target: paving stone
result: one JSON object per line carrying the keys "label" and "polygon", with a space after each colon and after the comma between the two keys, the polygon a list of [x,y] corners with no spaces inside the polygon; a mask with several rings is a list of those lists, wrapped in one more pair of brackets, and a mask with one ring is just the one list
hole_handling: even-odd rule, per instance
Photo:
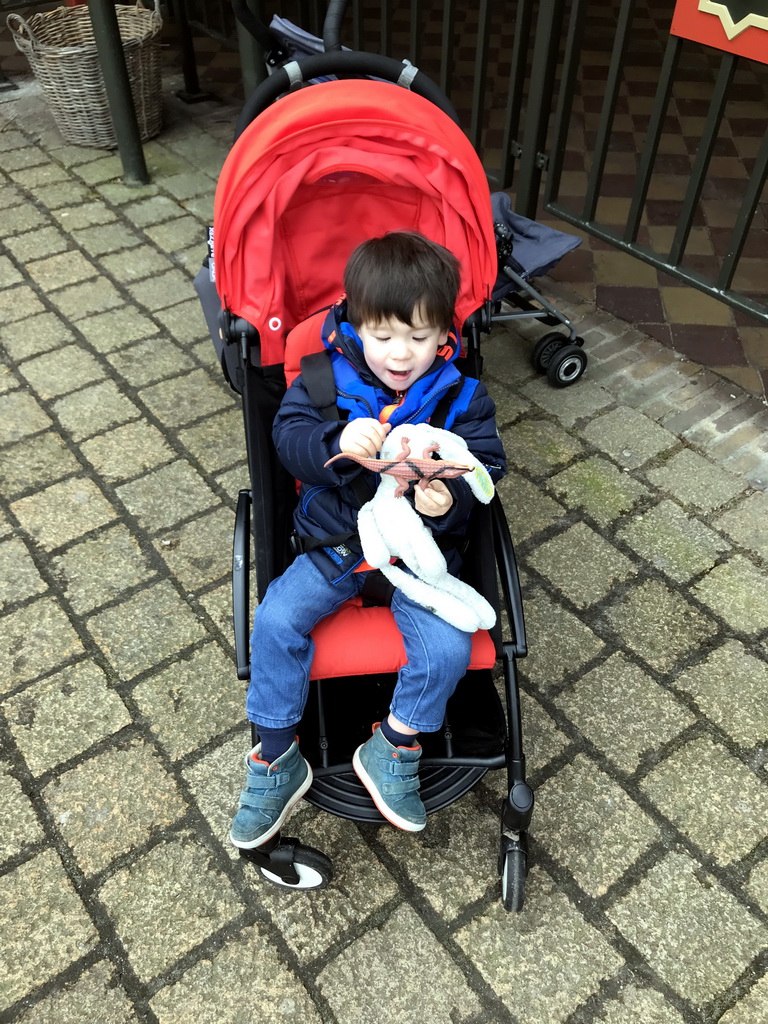
{"label": "paving stone", "polygon": [[158,429],[144,421],[136,420],[86,441],[80,445],[81,451],[103,479],[112,482],[130,479],[173,459],[177,456]]}
{"label": "paving stone", "polygon": [[617,998],[606,1003],[602,1009],[604,1024],[677,1024],[685,1024],[684,1019],[660,993],[652,989],[638,988],[630,984],[621,991]]}
{"label": "paving stone", "polygon": [[227,473],[221,474],[216,477],[216,482],[224,491],[233,503],[237,501],[240,490],[249,486],[249,480],[247,467],[245,463],[241,461],[237,466]]}
{"label": "paving stone", "polygon": [[580,441],[557,426],[545,420],[527,420],[510,427],[505,433],[505,447],[509,464],[525,469],[536,476],[544,475],[568,463],[584,450]]}
{"label": "paving stone", "polygon": [[531,409],[531,404],[525,400],[516,392],[511,391],[502,385],[488,381],[491,388],[496,408],[496,421],[506,448],[506,442],[504,438],[504,432],[507,425],[516,421],[522,415]]}
{"label": "paving stone", "polygon": [[203,639],[206,635],[204,628],[188,605],[180,599],[169,582],[160,582],[116,606],[95,614],[88,622],[88,626],[96,641],[122,678],[130,678],[156,665],[162,660]]}
{"label": "paving stone", "polygon": [[[441,1024],[445,1021],[465,1017],[478,1012],[480,1007],[476,995],[469,989],[461,972],[435,937],[409,907],[402,907],[393,914],[385,924],[368,932],[349,946],[319,974],[317,983],[338,1019],[367,1021],[375,1019],[380,1007],[380,993],[387,989],[389,993],[388,1015],[396,1017],[408,1014],[412,1006],[419,1005],[419,1019],[426,1024]],[[409,968],[399,979],[396,987],[390,986],[392,949],[408,949]],[[429,992],[429,1001],[424,1000],[424,992]]]}
{"label": "paving stone", "polygon": [[163,252],[174,253],[189,246],[195,245],[199,251],[198,267],[202,264],[202,260],[206,247],[207,233],[197,217],[185,216],[157,225],[153,225],[146,228],[146,234]]}
{"label": "paving stone", "polygon": [[768,665],[752,655],[742,643],[734,639],[728,639],[724,644],[707,657],[705,661],[683,672],[675,681],[675,686],[690,694],[704,713],[734,739],[737,744],[750,749],[768,740],[768,706],[764,698],[768,690]]}
{"label": "paving stone", "polygon": [[159,322],[163,324],[170,335],[178,341],[184,341],[189,342],[201,339],[205,340],[211,368],[215,368],[215,356],[207,325],[199,302],[195,296],[167,308],[157,310],[154,315]]}
{"label": "paving stone", "polygon": [[[214,473],[231,466],[237,461],[242,461],[245,454],[245,442],[243,429],[242,412],[233,406],[224,411],[211,416],[192,427],[178,431],[179,440],[190,454],[199,462],[206,471]],[[240,483],[238,487],[246,484]]]}
{"label": "paving stone", "polygon": [[146,530],[153,532],[168,528],[198,512],[204,511],[220,504],[220,500],[187,462],[182,459],[171,464],[152,471],[140,479],[118,487],[118,494],[130,512],[138,518]]}
{"label": "paving stone", "polygon": [[47,585],[40,575],[24,543],[19,538],[12,538],[0,543],[0,611],[8,605],[42,593],[47,589]]}
{"label": "paving stone", "polygon": [[101,201],[93,199],[93,192],[89,189],[81,189],[78,184],[72,188],[72,193],[78,192],[83,196],[82,200],[67,203],[67,209],[61,209],[56,215],[63,227],[70,232],[76,232],[89,227],[111,223],[116,220],[116,216],[112,210]]}
{"label": "paving stone", "polygon": [[177,346],[164,337],[155,337],[118,350],[108,356],[109,361],[119,374],[133,387],[142,388],[150,384],[192,369],[194,363]]}
{"label": "paving stone", "polygon": [[768,563],[768,495],[760,492],[753,492],[737,507],[715,519],[713,525],[727,534],[734,542],[750,550]]}
{"label": "paving stone", "polygon": [[711,854],[723,865],[743,858],[765,835],[764,823],[768,818],[768,789],[749,768],[710,740],[703,737],[691,741],[664,761],[643,780],[641,787],[665,815],[699,846]]}
{"label": "paving stone", "polygon": [[17,516],[23,527],[40,547],[48,550],[57,547],[115,519],[117,513],[91,480],[81,477],[75,477],[55,484],[37,493],[18,500],[11,505],[12,513]]}
{"label": "paving stone", "polygon": [[741,480],[704,457],[686,448],[672,457],[663,466],[648,471],[647,478],[657,487],[668,492],[685,506],[689,506],[701,511],[711,511],[725,504],[744,491],[745,487]]}
{"label": "paving stone", "polygon": [[63,288],[49,295],[49,300],[61,313],[67,319],[76,322],[88,316],[106,311],[123,305],[124,301],[120,293],[110,281],[103,277]]}
{"label": "paving stone", "polygon": [[593,457],[571,466],[551,479],[548,487],[571,509],[582,509],[601,526],[606,526],[619,516],[629,511],[641,497],[648,493],[647,488],[619,470],[607,460],[599,457]]}
{"label": "paving stone", "polygon": [[690,651],[699,648],[701,644],[717,632],[716,624],[681,596],[655,579],[637,585],[615,605],[606,609],[604,615],[609,625],[623,641],[650,665],[660,671],[669,671],[677,661]]}
{"label": "paving stone", "polygon": [[49,225],[49,220],[42,212],[26,202],[25,205],[4,209],[3,228],[4,237],[26,232],[35,227],[45,227]]}
{"label": "paving stone", "polygon": [[127,589],[150,579],[155,573],[136,541],[124,526],[118,525],[69,548],[66,552],[52,560],[53,570],[75,612],[81,614],[113,600]]}
{"label": "paving stone", "polygon": [[125,283],[139,281],[160,274],[166,273],[173,268],[173,263],[164,255],[146,247],[141,247],[103,256],[101,263],[106,270],[116,281]]}
{"label": "paving stone", "polygon": [[104,377],[104,370],[95,358],[89,353],[76,345],[69,345],[27,361],[23,364],[22,371],[26,379],[41,398],[48,399],[65,394]]}
{"label": "paving stone", "polygon": [[522,664],[523,671],[537,689],[545,693],[561,683],[564,676],[578,669],[602,650],[604,644],[589,628],[573,615],[541,593],[537,592],[526,598],[525,608],[526,630],[529,649],[528,656]]}
{"label": "paving stone", "polygon": [[5,923],[0,932],[0,958],[4,965],[3,980],[0,989],[0,1006],[9,1006],[92,950],[98,942],[98,934],[65,873],[58,857],[51,851],[45,851],[0,878],[0,903],[3,907]]}
{"label": "paving stone", "polygon": [[[228,642],[232,635],[232,592],[231,582],[197,596],[197,601],[202,606],[225,637]],[[251,608],[256,606],[255,592],[251,599]],[[250,579],[253,587],[254,580]]]}
{"label": "paving stone", "polygon": [[125,225],[108,224],[99,225],[79,230],[77,236],[77,242],[79,246],[92,256],[102,256],[108,253],[136,246],[142,245],[143,241],[137,233],[128,229]]}
{"label": "paving stone", "polygon": [[45,226],[36,231],[30,231],[24,234],[4,239],[5,245],[18,261],[25,264],[31,261],[62,252],[68,249],[70,241],[56,226]]}
{"label": "paving stone", "polygon": [[210,958],[203,959],[185,972],[177,982],[161,989],[149,1002],[159,1024],[199,1024],[216,1006],[216,1024],[244,1024],[244,1007],[249,1021],[265,1020],[275,1024],[321,1024],[321,1019],[310,995],[282,960],[272,938],[263,926],[255,925],[240,932]]}
{"label": "paving stone", "polygon": [[535,373],[532,367],[530,358],[533,342],[525,337],[522,323],[516,328],[498,324],[493,326],[489,339],[484,341],[482,349],[486,367],[490,374],[505,384],[515,386],[520,382],[534,377]]}
{"label": "paving stone", "polygon": [[187,657],[176,661],[172,667],[149,677],[134,689],[133,696],[142,712],[150,723],[153,732],[165,749],[169,757],[174,760],[205,744],[212,738],[244,721],[244,689],[236,680],[233,663],[215,644],[209,644]]}
{"label": "paving stone", "polygon": [[7,169],[9,177],[17,182],[27,190],[33,190],[40,186],[49,186],[69,182],[69,175],[65,169],[47,159],[45,163],[29,167],[22,167],[17,170]]}
{"label": "paving stone", "polygon": [[384,846],[401,865],[410,879],[443,919],[451,920],[470,903],[481,898],[496,879],[499,853],[499,816],[484,810],[474,794],[470,794],[431,817],[424,831],[413,835],[386,826],[379,835]]}
{"label": "paving stone", "polygon": [[44,258],[28,263],[25,270],[39,286],[46,292],[59,288],[65,285],[72,285],[96,277],[99,272],[95,265],[78,251],[70,251],[53,255],[47,254]]}
{"label": "paving stone", "polygon": [[128,292],[133,296],[134,300],[140,303],[149,310],[158,310],[173,305],[190,294],[192,290],[192,283],[190,277],[178,270],[174,269],[137,283],[127,282],[126,287]]}
{"label": "paving stone", "polygon": [[110,352],[131,342],[151,337],[159,333],[159,327],[137,308],[132,306],[123,306],[105,313],[88,317],[78,322],[78,329],[92,346],[102,352]]}
{"label": "paving stone", "polygon": [[73,335],[69,327],[51,314],[46,312],[27,318],[23,324],[4,325],[0,326],[0,341],[11,358],[19,363],[28,358],[72,342]]}
{"label": "paving stone", "polygon": [[540,486],[532,484],[514,471],[510,471],[497,485],[497,491],[504,507],[514,544],[519,544],[556,522],[567,513],[565,508],[543,492]]}
{"label": "paving stone", "polygon": [[611,393],[596,383],[588,380],[582,380],[577,387],[562,389],[553,388],[546,379],[538,378],[523,386],[522,393],[539,406],[558,418],[565,426],[572,427],[577,421],[589,417],[593,417],[595,413],[613,403],[614,399]]}
{"label": "paving stone", "polygon": [[622,466],[631,469],[644,465],[648,460],[678,445],[679,441],[675,436],[638,411],[623,407],[607,413],[594,419],[585,427],[583,432],[586,439],[598,448],[611,456]]}
{"label": "paving stone", "polygon": [[629,579],[637,573],[637,566],[585,524],[578,523],[568,530],[539,546],[527,559],[527,564],[546,577],[580,608],[584,608],[605,597],[616,583]]}
{"label": "paving stone", "polygon": [[[240,688],[242,730],[205,755],[193,765],[184,769],[183,773],[200,811],[208,823],[211,830],[232,860],[239,861],[239,853],[229,841],[229,833],[232,819],[237,810],[244,779],[244,760],[251,747],[250,731],[245,714],[245,687]],[[230,686],[241,687],[234,680],[234,671],[229,674]],[[301,814],[306,803],[302,800],[294,813]],[[290,825],[291,829],[296,828],[292,817]]]}
{"label": "paving stone", "polygon": [[502,907],[500,901],[457,933],[456,939],[506,1006],[514,1009],[515,1018],[523,1024],[537,1024],[544,1020],[557,1024],[566,1020],[572,1012],[622,967],[623,959],[582,916],[541,870],[535,868],[528,874],[526,902],[521,915],[514,917],[514,940],[510,932],[510,916]]}
{"label": "paving stone", "polygon": [[537,790],[536,838],[556,860],[571,872],[579,885],[591,896],[598,897],[605,893],[658,837],[657,827],[637,806],[628,794],[580,754]]}
{"label": "paving stone", "polygon": [[184,376],[161,382],[142,391],[141,398],[155,415],[163,422],[171,426],[182,426],[209,414],[231,406],[231,399],[221,387],[203,370],[196,370]]}
{"label": "paving stone", "polygon": [[766,1017],[766,1008],[768,1004],[768,978],[763,977],[739,1002],[735,1007],[724,1014],[720,1019],[719,1024],[764,1024]]}
{"label": "paving stone", "polygon": [[104,381],[55,401],[53,408],[62,426],[75,441],[81,441],[94,434],[139,417],[140,411],[131,401],[120,392],[113,381]]}
{"label": "paving stone", "polygon": [[625,898],[607,911],[608,916],[648,962],[672,988],[696,1005],[704,1005],[730,986],[768,941],[768,931],[729,893],[687,856],[679,853],[670,853],[662,862],[655,866]]}
{"label": "paving stone", "polygon": [[47,311],[35,292],[29,287],[25,285],[19,285],[15,287],[0,290],[0,321],[7,325]]}
{"label": "paving stone", "polygon": [[12,776],[5,765],[0,765],[0,862],[20,853],[29,845],[40,841],[44,836],[31,802],[24,792],[18,780]]}
{"label": "paving stone", "polygon": [[128,741],[80,764],[49,783],[41,792],[64,839],[72,850],[80,867],[87,876],[104,870],[115,858],[140,846],[154,833],[172,824],[187,810],[171,776],[166,773],[153,748],[141,741]]}
{"label": "paving stone", "polygon": [[155,545],[175,577],[189,590],[194,590],[213,581],[231,574],[231,549],[230,538],[234,524],[232,511],[222,509],[172,530],[161,534],[155,539]]}
{"label": "paving stone", "polygon": [[90,185],[119,177],[122,165],[119,158],[116,154],[107,156],[103,155],[96,159],[79,165],[77,169],[77,175]]}
{"label": "paving stone", "polygon": [[556,698],[557,705],[585,736],[607,755],[622,771],[633,773],[658,747],[667,742],[695,721],[694,716],[677,700],[637,666],[628,661],[621,653],[612,655],[608,660],[580,678],[575,684]]}
{"label": "paving stone", "polygon": [[103,672],[93,661],[85,661],[64,668],[6,700],[4,707],[14,739],[33,775],[39,775],[82,753],[97,742],[131,724],[131,716],[119,695],[109,687]]}
{"label": "paving stone", "polygon": [[732,629],[751,634],[758,633],[765,629],[768,618],[768,590],[766,572],[758,569],[742,555],[736,555],[726,563],[715,567],[709,574],[693,587],[693,592],[701,601],[724,619]]}
{"label": "paving stone", "polygon": [[123,207],[121,214],[139,227],[144,227],[151,224],[160,223],[176,217],[183,216],[183,212],[176,203],[166,197],[157,195]]}
{"label": "paving stone", "polygon": [[83,650],[81,642],[58,603],[51,598],[43,597],[33,603],[5,616],[0,644],[0,694],[7,693],[20,684],[44,674]]}
{"label": "paving stone", "polygon": [[168,969],[173,962],[235,917],[243,910],[226,877],[213,863],[208,853],[193,836],[179,835],[156,847],[133,864],[115,873],[99,890],[99,897],[114,921],[117,932],[127,950],[129,959],[139,977],[145,982]]}
{"label": "paving stone", "polygon": [[9,259],[4,256],[0,258],[0,288],[5,288],[11,285],[20,283],[23,279],[20,273]]}
{"label": "paving stone", "polygon": [[[252,866],[245,869],[260,901],[285,940],[301,962],[312,960],[344,939],[352,929],[359,928],[368,917],[398,894],[398,886],[384,866],[363,841],[354,823],[316,810],[304,802],[298,814],[291,819],[290,834],[298,836],[302,842],[322,851],[332,861],[334,876],[329,886],[312,894],[310,911],[302,894],[267,884]],[[242,770],[237,785],[242,784]]]}
{"label": "paving stone", "polygon": [[756,901],[763,911],[768,912],[768,861],[764,860],[753,869],[750,875],[747,887],[749,893]]}
{"label": "paving stone", "polygon": [[14,442],[51,426],[51,420],[31,395],[23,391],[14,391],[0,397],[0,434],[6,443]]}
{"label": "paving stone", "polygon": [[687,515],[675,502],[665,500],[620,528],[618,535],[640,555],[677,582],[687,582],[694,576],[713,567],[721,554],[729,549],[728,542],[696,519]]}
{"label": "paving stone", "polygon": [[108,962],[100,961],[75,981],[59,984],[51,994],[15,1018],[17,1024],[81,1024],[85,1021],[107,1021],[111,1024],[136,1024],[137,1019],[132,1005],[118,980],[114,967]]}

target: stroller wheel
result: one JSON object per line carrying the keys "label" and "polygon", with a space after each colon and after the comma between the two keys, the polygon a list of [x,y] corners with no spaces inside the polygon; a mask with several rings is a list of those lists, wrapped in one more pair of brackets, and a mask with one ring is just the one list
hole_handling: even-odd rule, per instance
{"label": "stroller wheel", "polygon": [[553,355],[546,370],[546,374],[549,381],[554,387],[565,388],[576,382],[583,374],[587,365],[587,356],[578,345],[567,344]]}
{"label": "stroller wheel", "polygon": [[509,912],[520,912],[523,907],[527,864],[525,852],[518,848],[512,848],[507,850],[503,861],[501,877],[502,899],[504,909]]}
{"label": "stroller wheel", "polygon": [[329,858],[314,848],[298,844],[295,850],[292,863],[299,880],[294,883],[289,882],[262,865],[259,870],[263,877],[274,885],[296,890],[312,890],[326,888],[332,879],[333,873],[332,863]]}
{"label": "stroller wheel", "polygon": [[549,332],[537,341],[532,351],[531,360],[533,367],[537,373],[545,374],[555,354],[562,348],[567,345],[567,340],[560,332]]}

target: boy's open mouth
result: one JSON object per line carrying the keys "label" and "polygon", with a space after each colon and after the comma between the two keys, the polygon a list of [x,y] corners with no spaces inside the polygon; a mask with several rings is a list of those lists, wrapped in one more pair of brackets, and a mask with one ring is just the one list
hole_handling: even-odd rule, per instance
{"label": "boy's open mouth", "polygon": [[406,379],[410,376],[411,372],[410,370],[405,371],[401,370],[397,370],[389,369],[387,372],[394,378],[400,380]]}

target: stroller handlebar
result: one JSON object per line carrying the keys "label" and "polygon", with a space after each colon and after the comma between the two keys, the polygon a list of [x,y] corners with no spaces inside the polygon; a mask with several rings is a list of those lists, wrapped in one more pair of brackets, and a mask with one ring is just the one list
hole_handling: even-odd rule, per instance
{"label": "stroller handlebar", "polygon": [[285,93],[302,84],[309,84],[312,79],[335,75],[340,77],[359,78],[378,78],[397,84],[403,76],[408,88],[434,104],[458,124],[458,117],[451,103],[439,87],[427,76],[410,65],[385,56],[357,51],[334,51],[299,58],[276,70],[256,88],[244,105],[236,129],[235,138],[239,137],[248,125],[272,103]]}

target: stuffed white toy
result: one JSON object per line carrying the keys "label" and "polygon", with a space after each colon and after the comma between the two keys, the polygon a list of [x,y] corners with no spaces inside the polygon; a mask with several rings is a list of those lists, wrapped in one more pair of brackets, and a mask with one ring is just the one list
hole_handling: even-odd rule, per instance
{"label": "stuffed white toy", "polygon": [[[477,591],[448,572],[445,558],[421,517],[403,496],[412,481],[424,487],[433,479],[462,477],[479,501],[488,504],[494,495],[494,486],[485,468],[469,451],[465,440],[454,433],[423,423],[396,427],[387,435],[377,459],[351,458],[382,476],[375,496],[361,508],[358,517],[358,529],[364,557],[371,566],[378,569],[409,597],[461,630],[468,632],[491,628],[497,619],[493,608]],[[393,558],[400,558],[415,576],[390,563]],[[440,453],[441,460],[431,459],[432,453]]]}

